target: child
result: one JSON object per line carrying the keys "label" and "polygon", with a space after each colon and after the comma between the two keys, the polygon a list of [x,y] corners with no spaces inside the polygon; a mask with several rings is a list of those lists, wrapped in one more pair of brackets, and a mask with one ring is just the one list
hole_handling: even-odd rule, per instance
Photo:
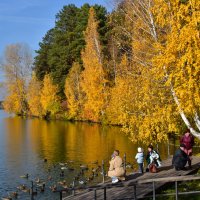
{"label": "child", "polygon": [[140,147],[138,147],[138,152],[135,157],[136,160],[137,158],[137,162],[139,166],[139,173],[143,173],[143,168],[144,156],[143,149]]}

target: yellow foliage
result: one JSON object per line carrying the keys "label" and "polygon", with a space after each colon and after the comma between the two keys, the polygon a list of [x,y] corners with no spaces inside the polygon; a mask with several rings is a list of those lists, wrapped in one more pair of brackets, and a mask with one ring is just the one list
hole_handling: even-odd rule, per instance
{"label": "yellow foliage", "polygon": [[68,112],[70,117],[73,118],[77,118],[79,115],[81,107],[81,95],[80,80],[81,68],[79,63],[73,63],[73,65],[69,72],[69,73],[66,79],[65,86],[65,93],[67,100],[67,105],[69,110]]}
{"label": "yellow foliage", "polygon": [[81,87],[85,95],[84,99],[83,116],[85,118],[89,120],[95,121],[99,121],[99,120],[102,116],[104,114],[104,110],[105,94],[106,94],[105,87],[106,79],[105,81],[105,76],[103,68],[101,48],[99,41],[99,35],[97,31],[98,23],[95,16],[95,12],[93,8],[91,8],[89,13],[89,17],[88,24],[85,34],[86,47],[82,53],[82,57],[84,70],[83,71],[81,75]]}
{"label": "yellow foliage", "polygon": [[55,115],[58,111],[59,113],[60,107],[60,99],[57,95],[58,90],[58,86],[54,85],[51,77],[48,73],[47,75],[45,75],[43,82],[43,86],[41,92],[41,102],[42,108],[44,112],[44,115],[50,114]]}
{"label": "yellow foliage", "polygon": [[25,85],[23,80],[17,79],[13,82],[11,82],[7,83],[7,89],[8,95],[5,99],[3,104],[4,110],[10,113],[23,114],[23,115],[27,113],[27,102],[26,98]]}
{"label": "yellow foliage", "polygon": [[182,110],[190,116],[197,112],[199,115],[200,91],[199,81],[200,73],[200,45],[199,28],[200,14],[199,16],[200,1],[194,0],[183,2],[170,0],[167,5],[160,0],[156,0],[157,4],[166,7],[163,11],[162,15],[164,14],[166,17],[164,21],[162,16],[160,11],[158,11],[158,6],[155,6],[154,11],[158,24],[165,28],[166,32],[166,42],[158,44],[160,54],[155,57],[154,61],[157,65],[159,70],[164,72],[168,79],[165,86],[172,86],[179,100],[180,104]]}
{"label": "yellow foliage", "polygon": [[30,112],[31,115],[41,117],[43,113],[43,111],[41,103],[41,91],[42,87],[40,81],[38,81],[35,74],[33,72],[32,78],[29,83],[29,85],[27,93],[27,99]]}

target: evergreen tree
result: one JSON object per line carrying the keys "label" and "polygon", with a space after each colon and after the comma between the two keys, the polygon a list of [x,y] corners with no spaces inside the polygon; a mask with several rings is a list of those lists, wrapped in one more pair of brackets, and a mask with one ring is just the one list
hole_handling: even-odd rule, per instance
{"label": "evergreen tree", "polygon": [[[72,4],[64,6],[62,10],[56,15],[56,22],[55,27],[48,32],[40,44],[40,50],[36,51],[38,55],[36,56],[35,61],[35,65],[34,69],[39,80],[43,80],[45,73],[50,73],[54,83],[59,85],[59,95],[63,98],[65,98],[64,93],[64,88],[66,76],[71,68],[73,63],[76,62],[82,63],[81,56],[81,52],[85,45],[85,42],[83,33],[86,29],[87,24],[90,5],[86,4],[79,8]],[[95,4],[94,8],[97,14],[97,19],[100,20],[99,26],[98,30],[100,34],[100,39],[105,47],[107,42],[106,35],[107,30],[106,23],[106,15],[107,13],[105,8]]]}

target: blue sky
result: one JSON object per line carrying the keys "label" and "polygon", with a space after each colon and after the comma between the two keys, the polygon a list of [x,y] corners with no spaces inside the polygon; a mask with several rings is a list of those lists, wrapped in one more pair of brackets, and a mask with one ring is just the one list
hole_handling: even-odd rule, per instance
{"label": "blue sky", "polygon": [[38,44],[42,39],[45,34],[50,28],[54,27],[55,16],[58,11],[61,10],[64,5],[73,4],[80,6],[85,3],[94,4],[100,4],[110,9],[112,5],[110,0],[51,0],[0,0],[0,54],[1,56],[6,45],[19,42],[24,42],[30,45],[30,47],[34,50],[38,49]]}
{"label": "blue sky", "polygon": [[[105,6],[109,11],[113,8],[112,0],[52,0],[0,0],[0,61],[2,59],[5,47],[10,44],[17,43],[26,43],[30,46],[33,51],[38,49],[39,45],[38,45],[47,31],[54,26],[55,19],[55,15],[62,9],[64,5],[73,4],[79,7],[85,3],[89,3],[90,5],[99,4]],[[0,100],[4,98],[5,91],[4,88],[0,87]],[[0,82],[4,81],[4,75],[0,68]]]}

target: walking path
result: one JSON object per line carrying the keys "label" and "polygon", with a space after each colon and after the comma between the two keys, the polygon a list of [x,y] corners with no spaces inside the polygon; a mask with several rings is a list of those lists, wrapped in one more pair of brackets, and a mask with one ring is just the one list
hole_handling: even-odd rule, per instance
{"label": "walking path", "polygon": [[[92,191],[85,190],[81,192],[76,193],[76,195],[63,198],[63,200],[90,200],[95,199],[95,194],[97,199],[104,199],[105,197],[104,189],[106,185],[106,199],[112,200],[117,199],[117,200],[122,199],[134,199],[135,195],[137,196],[137,199],[141,199],[150,194],[151,196],[152,192],[152,182],[150,183],[143,183],[147,180],[151,180],[160,178],[171,177],[184,176],[188,175],[193,174],[200,168],[200,157],[194,156],[193,155],[192,165],[192,169],[177,171],[176,172],[174,168],[172,168],[171,163],[172,157],[170,157],[162,162],[162,167],[160,168],[158,173],[145,173],[142,175],[137,173],[129,175],[127,175],[126,180],[117,184],[116,183],[114,188],[111,182],[103,184],[98,184],[99,189],[96,190],[96,195],[95,193],[93,189],[91,189]],[[160,183],[155,183],[155,189],[157,189],[167,183],[165,182],[158,182]],[[134,194],[134,186],[136,183],[136,191]]]}

